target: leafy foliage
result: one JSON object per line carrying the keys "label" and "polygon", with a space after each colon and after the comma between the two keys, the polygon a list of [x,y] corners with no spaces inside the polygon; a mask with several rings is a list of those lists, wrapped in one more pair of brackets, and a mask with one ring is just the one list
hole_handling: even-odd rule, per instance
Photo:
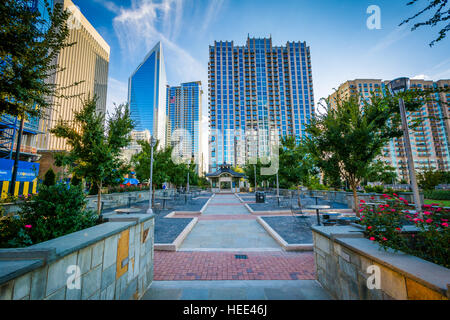
{"label": "leafy foliage", "polygon": [[50,23],[46,22],[37,10],[33,10],[30,6],[32,2],[24,0],[3,0],[0,4],[0,72],[2,76],[0,80],[0,114],[6,113],[13,116],[40,115],[42,109],[51,107],[52,100],[48,97],[69,97],[62,94],[62,90],[78,85],[80,83],[75,83],[67,87],[59,87],[47,80],[63,70],[54,63],[60,51],[75,44],[66,42],[69,32],[67,21],[70,15],[69,11],[63,11],[62,4],[56,3],[53,11],[48,1],[44,1],[46,11],[50,18]]}
{"label": "leafy foliage", "polygon": [[50,168],[46,173],[44,177],[44,178],[43,184],[46,186],[51,186],[56,184],[56,176],[52,168]]}
{"label": "leafy foliage", "polygon": [[[126,147],[130,143],[131,139],[130,134],[134,126],[133,122],[130,117],[130,113],[128,105],[122,105],[116,106],[113,114],[108,118],[106,128],[105,123],[104,115],[96,112],[96,105],[97,97],[85,99],[82,111],[75,112],[75,122],[76,126],[72,126],[70,123],[61,121],[51,131],[55,136],[67,139],[67,143],[72,147],[71,151],[60,156],[67,162],[72,163],[72,172],[79,177],[84,177],[93,183],[98,189],[98,213],[100,214],[101,189],[105,181],[113,181],[122,177],[127,167],[120,155],[122,148]],[[79,126],[80,130],[74,128]]]}
{"label": "leafy foliage", "polygon": [[[360,102],[359,98],[352,96],[346,99],[341,99],[339,95],[336,100],[336,108],[332,108],[327,100],[327,112],[312,120],[306,130],[309,134],[304,143],[318,166],[329,175],[333,175],[332,171],[338,169],[339,175],[347,180],[353,192],[355,200],[355,207],[358,202],[357,188],[360,183],[370,172],[370,167],[373,161],[380,155],[382,147],[392,138],[401,136],[402,132],[400,128],[400,116],[398,112],[398,100],[389,95],[383,96],[379,94],[374,96],[369,101],[364,99]],[[422,104],[411,95],[405,94],[401,96],[405,99],[407,110],[416,110]]]}
{"label": "leafy foliage", "polygon": [[[428,26],[435,27],[439,23],[448,21],[450,18],[450,7],[448,7],[449,1],[447,0],[428,0],[427,6],[413,16],[403,21],[400,25],[406,24],[420,16],[424,15],[427,11],[435,10],[433,16],[426,21],[422,22],[416,22],[410,31],[413,31],[420,27],[424,26]],[[440,31],[438,37],[429,44],[430,48],[436,43],[442,40],[446,37],[447,33],[450,29],[450,23],[447,23]],[[412,0],[407,3],[408,6],[416,4],[419,0]]]}
{"label": "leafy foliage", "polygon": [[424,192],[424,196],[426,199],[439,200],[450,200],[450,190],[428,190]]}
{"label": "leafy foliage", "polygon": [[23,247],[38,243],[91,227],[97,224],[97,217],[94,212],[85,210],[87,201],[81,188],[76,186],[68,187],[67,185],[59,184],[50,186],[41,186],[39,194],[34,196],[30,201],[26,201],[22,204],[18,217],[10,217],[0,220],[0,247]]}
{"label": "leafy foliage", "polygon": [[417,174],[418,182],[419,185],[422,189],[427,190],[434,190],[437,185],[442,184],[448,184],[450,180],[450,172],[442,171],[436,171],[430,168],[430,169],[425,170]]}
{"label": "leafy foliage", "polygon": [[390,184],[397,179],[397,174],[394,167],[390,166],[389,164],[384,162],[380,160],[374,160],[370,165],[367,171],[366,177],[365,177],[367,181],[372,182],[382,182],[386,184]]}
{"label": "leafy foliage", "polygon": [[[366,227],[365,236],[371,240],[378,242],[383,249],[391,248],[397,250],[416,256],[448,268],[450,267],[450,229],[448,224],[450,217],[450,211],[442,208],[435,208],[431,205],[424,205],[425,210],[423,217],[419,217],[417,213],[410,213],[408,203],[406,200],[393,193],[393,198],[387,195],[383,195],[389,204],[384,205],[374,208],[365,205],[362,200],[359,211],[362,215],[361,224]],[[419,230],[416,234],[406,234],[402,233],[402,227],[408,224],[416,225]]]}

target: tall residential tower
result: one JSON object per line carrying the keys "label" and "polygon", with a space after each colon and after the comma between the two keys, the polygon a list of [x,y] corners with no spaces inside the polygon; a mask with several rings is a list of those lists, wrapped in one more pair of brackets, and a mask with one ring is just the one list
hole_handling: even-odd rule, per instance
{"label": "tall residential tower", "polygon": [[[216,42],[209,49],[209,124],[210,128],[209,147],[209,171],[214,171],[223,163],[235,165],[244,165],[249,158],[255,156],[261,157],[267,155],[269,142],[274,138],[274,132],[278,131],[278,136],[295,136],[298,140],[305,135],[305,126],[314,114],[314,101],[310,49],[305,42],[287,42],[285,46],[273,46],[271,38],[258,39],[249,37],[245,46],[235,46],[234,42],[224,41]],[[255,143],[248,143],[252,137],[258,137]]]}
{"label": "tall residential tower", "polygon": [[167,86],[167,106],[166,110],[167,116],[167,127],[166,136],[167,144],[176,147],[178,144],[185,158],[194,157],[198,174],[203,174],[203,169],[201,147],[201,131],[200,129],[202,113],[202,89],[200,80],[195,82],[183,83],[180,86],[174,87]]}

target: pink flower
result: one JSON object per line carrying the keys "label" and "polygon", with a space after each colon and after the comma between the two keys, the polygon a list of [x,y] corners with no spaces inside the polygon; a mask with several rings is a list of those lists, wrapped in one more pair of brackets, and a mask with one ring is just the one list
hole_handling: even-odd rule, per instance
{"label": "pink flower", "polygon": [[432,208],[432,205],[423,205],[424,208]]}
{"label": "pink flower", "polygon": [[431,215],[431,212],[427,211],[424,211],[424,214],[427,215]]}
{"label": "pink flower", "polygon": [[449,220],[447,219],[441,219],[441,221],[447,222]]}
{"label": "pink flower", "polygon": [[368,230],[372,229],[372,226],[368,226],[367,229],[370,229]]}
{"label": "pink flower", "polygon": [[25,225],[25,228],[30,229],[32,228],[32,225]]}
{"label": "pink flower", "polygon": [[383,236],[383,241],[387,241],[388,239],[384,237]]}
{"label": "pink flower", "polygon": [[391,212],[395,212],[395,209],[391,209]]}
{"label": "pink flower", "polygon": [[397,197],[399,196],[395,193],[392,194],[396,197]]}
{"label": "pink flower", "polygon": [[361,198],[360,203],[367,203],[362,199]]}
{"label": "pink flower", "polygon": [[364,209],[360,209],[359,212],[365,211],[364,210]]}
{"label": "pink flower", "polygon": [[374,241],[376,239],[373,237],[368,238],[372,241]]}
{"label": "pink flower", "polygon": [[430,217],[429,219],[425,220],[426,223],[431,223],[433,221]]}
{"label": "pink flower", "polygon": [[397,227],[396,230],[398,231],[402,231],[400,230],[402,229]]}
{"label": "pink flower", "polygon": [[442,226],[447,227],[449,226],[448,223],[444,222],[446,223],[442,223]]}

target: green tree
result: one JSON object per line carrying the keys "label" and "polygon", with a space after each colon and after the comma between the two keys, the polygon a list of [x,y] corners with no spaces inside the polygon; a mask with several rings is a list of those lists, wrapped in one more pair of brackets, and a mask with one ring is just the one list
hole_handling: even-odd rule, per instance
{"label": "green tree", "polygon": [[[396,106],[397,100],[390,96],[375,96],[369,101],[352,96],[344,100],[338,96],[336,100],[336,108],[332,108],[327,100],[328,107],[326,113],[312,120],[307,127],[308,136],[305,140],[308,149],[319,167],[325,170],[332,168],[339,168],[339,174],[348,181],[354,197],[354,209],[359,217],[357,188],[363,178],[367,176],[371,164],[380,153],[382,148],[391,138],[401,136],[400,119]],[[405,93],[403,96],[407,103],[407,108],[415,110],[421,105]]]}
{"label": "green tree", "polygon": [[447,184],[448,182],[448,177],[449,173],[445,171],[434,170],[430,168],[425,170],[421,172],[417,173],[418,183],[421,188],[428,191],[430,190],[434,190],[437,185],[442,184]]}
{"label": "green tree", "polygon": [[[71,12],[63,10],[62,4],[57,3],[53,10],[48,1],[44,1],[47,14],[50,22],[45,21],[38,11],[31,8],[31,1],[21,0],[3,0],[0,4],[0,75],[0,115],[5,113],[13,116],[24,117],[28,115],[35,116],[40,115],[42,109],[50,107],[52,102],[51,97],[66,97],[61,92],[69,87],[57,87],[50,79],[63,70],[55,64],[56,58],[61,50],[75,44],[66,42],[70,31],[66,24]],[[70,87],[78,85],[78,83],[73,83]]]}
{"label": "green tree", "polygon": [[51,186],[56,184],[56,176],[52,168],[50,168],[46,173],[44,177],[44,178],[43,184],[46,186]]}
{"label": "green tree", "polygon": [[[50,131],[56,136],[67,139],[67,143],[72,147],[71,151],[65,154],[68,162],[73,163],[72,172],[79,177],[85,177],[98,188],[97,209],[99,215],[101,212],[101,197],[102,189],[105,180],[121,179],[121,173],[120,168],[124,166],[124,162],[120,156],[122,149],[128,145],[131,141],[130,134],[134,126],[133,122],[130,117],[129,105],[123,104],[115,107],[114,113],[109,116],[105,125],[105,118],[104,114],[96,112],[96,107],[97,97],[84,99],[82,111],[75,112],[75,126],[66,122],[59,122],[57,126]],[[76,126],[80,128],[80,131],[76,130]]]}
{"label": "green tree", "polygon": [[[428,4],[421,10],[410,18],[404,20],[400,25],[406,24],[414,20],[420,16],[426,15],[426,13],[430,11],[434,11],[434,14],[425,21],[415,23],[410,31],[413,31],[420,27],[424,26],[428,26],[435,27],[439,23],[443,23],[447,22],[447,24],[440,30],[439,35],[436,39],[432,41],[429,45],[431,47],[436,43],[442,40],[446,37],[447,33],[450,29],[450,22],[448,22],[450,19],[450,8],[448,0],[427,0]],[[406,4],[409,6],[416,4],[419,0],[411,0]]]}
{"label": "green tree", "polygon": [[300,185],[309,185],[312,177],[317,175],[318,171],[315,165],[314,160],[309,153],[307,147],[302,143],[297,143],[295,137],[289,136],[282,138],[279,153],[279,185],[283,188],[288,188]]}
{"label": "green tree", "polygon": [[365,178],[368,182],[382,182],[386,184],[390,184],[397,179],[397,174],[394,167],[391,166],[385,162],[380,160],[374,160],[370,165],[367,171],[367,174]]}

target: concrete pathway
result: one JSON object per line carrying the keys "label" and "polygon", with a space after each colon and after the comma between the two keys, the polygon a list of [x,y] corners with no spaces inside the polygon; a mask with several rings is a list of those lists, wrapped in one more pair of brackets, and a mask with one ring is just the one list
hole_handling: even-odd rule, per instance
{"label": "concrete pathway", "polygon": [[268,281],[154,281],[144,296],[143,300],[328,300],[332,299],[316,280],[293,280],[289,281],[277,280],[270,280]]}
{"label": "concrete pathway", "polygon": [[142,299],[155,300],[161,299],[174,300],[230,300],[289,299],[300,300],[331,299],[315,279],[314,257],[312,252],[285,252],[254,218],[244,205],[234,194],[217,194],[208,204],[205,210],[177,252],[154,251],[154,282]]}
{"label": "concrete pathway", "polygon": [[249,249],[263,249],[282,250],[279,245],[264,229],[256,220],[200,220],[183,242],[179,250],[187,250],[194,251],[198,249],[203,249],[207,248],[219,251],[222,249],[244,250]]}

